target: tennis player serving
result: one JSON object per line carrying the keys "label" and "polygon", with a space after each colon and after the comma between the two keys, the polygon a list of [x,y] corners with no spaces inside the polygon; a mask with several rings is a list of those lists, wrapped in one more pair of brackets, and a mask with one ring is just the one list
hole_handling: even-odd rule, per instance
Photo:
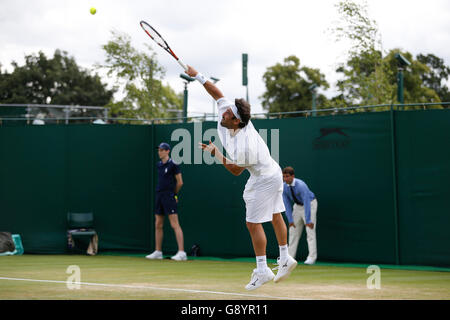
{"label": "tennis player serving", "polygon": [[[288,277],[297,265],[297,261],[288,254],[287,235],[287,229],[281,214],[285,209],[282,197],[283,189],[283,176],[280,166],[271,156],[267,146],[250,121],[250,105],[243,99],[237,99],[233,102],[224,97],[222,93],[215,84],[208,80],[189,65],[186,73],[200,82],[211,96],[217,101],[218,109],[218,134],[222,144],[226,151],[229,158],[225,157],[211,141],[207,144],[199,143],[199,147],[215,156],[232,175],[239,176],[246,168],[251,174],[246,184],[243,196],[246,206],[246,225],[250,234],[256,258],[257,268],[253,270],[250,282],[246,286],[246,290],[253,290],[265,283],[272,280],[276,283]],[[281,255],[278,259],[278,271],[276,276],[267,265],[266,256],[267,239],[262,224],[271,221],[274,228]]]}

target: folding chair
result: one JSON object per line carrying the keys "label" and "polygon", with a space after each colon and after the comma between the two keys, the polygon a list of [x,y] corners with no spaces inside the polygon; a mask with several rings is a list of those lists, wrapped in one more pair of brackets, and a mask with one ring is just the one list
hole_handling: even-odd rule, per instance
{"label": "folding chair", "polygon": [[74,213],[70,212],[67,214],[68,230],[68,247],[71,252],[76,251],[78,248],[75,243],[77,239],[85,243],[87,238],[89,244],[87,250],[87,254],[91,255],[95,255],[98,250],[98,236],[96,231],[94,228],[94,216],[92,212],[86,213]]}

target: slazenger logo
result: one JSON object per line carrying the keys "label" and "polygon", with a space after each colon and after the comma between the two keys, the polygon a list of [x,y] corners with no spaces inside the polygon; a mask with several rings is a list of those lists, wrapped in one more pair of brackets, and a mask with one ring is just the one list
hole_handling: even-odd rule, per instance
{"label": "slazenger logo", "polygon": [[326,136],[331,134],[334,133],[348,137],[348,135],[343,132],[343,128],[322,128],[320,129],[321,135],[319,138],[316,139],[321,139]]}
{"label": "slazenger logo", "polygon": [[313,149],[326,149],[337,148],[339,149],[348,147],[350,143],[350,136],[344,132],[345,128],[320,128],[320,136],[313,140]]}

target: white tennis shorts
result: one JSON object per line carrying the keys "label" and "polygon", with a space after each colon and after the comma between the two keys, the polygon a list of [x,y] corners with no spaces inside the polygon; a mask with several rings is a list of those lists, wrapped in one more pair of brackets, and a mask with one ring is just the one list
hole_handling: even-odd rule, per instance
{"label": "white tennis shorts", "polygon": [[251,175],[246,185],[243,196],[246,206],[246,221],[253,223],[262,223],[272,221],[273,214],[284,212],[285,208],[282,196],[283,194],[283,181],[281,169],[278,169],[276,173],[268,176],[262,175],[256,177]]}

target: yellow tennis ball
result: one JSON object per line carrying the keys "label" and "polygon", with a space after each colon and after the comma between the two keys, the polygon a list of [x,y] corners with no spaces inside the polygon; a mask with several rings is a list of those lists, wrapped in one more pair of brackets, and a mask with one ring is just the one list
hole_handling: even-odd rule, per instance
{"label": "yellow tennis ball", "polygon": [[90,12],[93,16],[96,12],[96,10],[93,6],[90,10]]}

